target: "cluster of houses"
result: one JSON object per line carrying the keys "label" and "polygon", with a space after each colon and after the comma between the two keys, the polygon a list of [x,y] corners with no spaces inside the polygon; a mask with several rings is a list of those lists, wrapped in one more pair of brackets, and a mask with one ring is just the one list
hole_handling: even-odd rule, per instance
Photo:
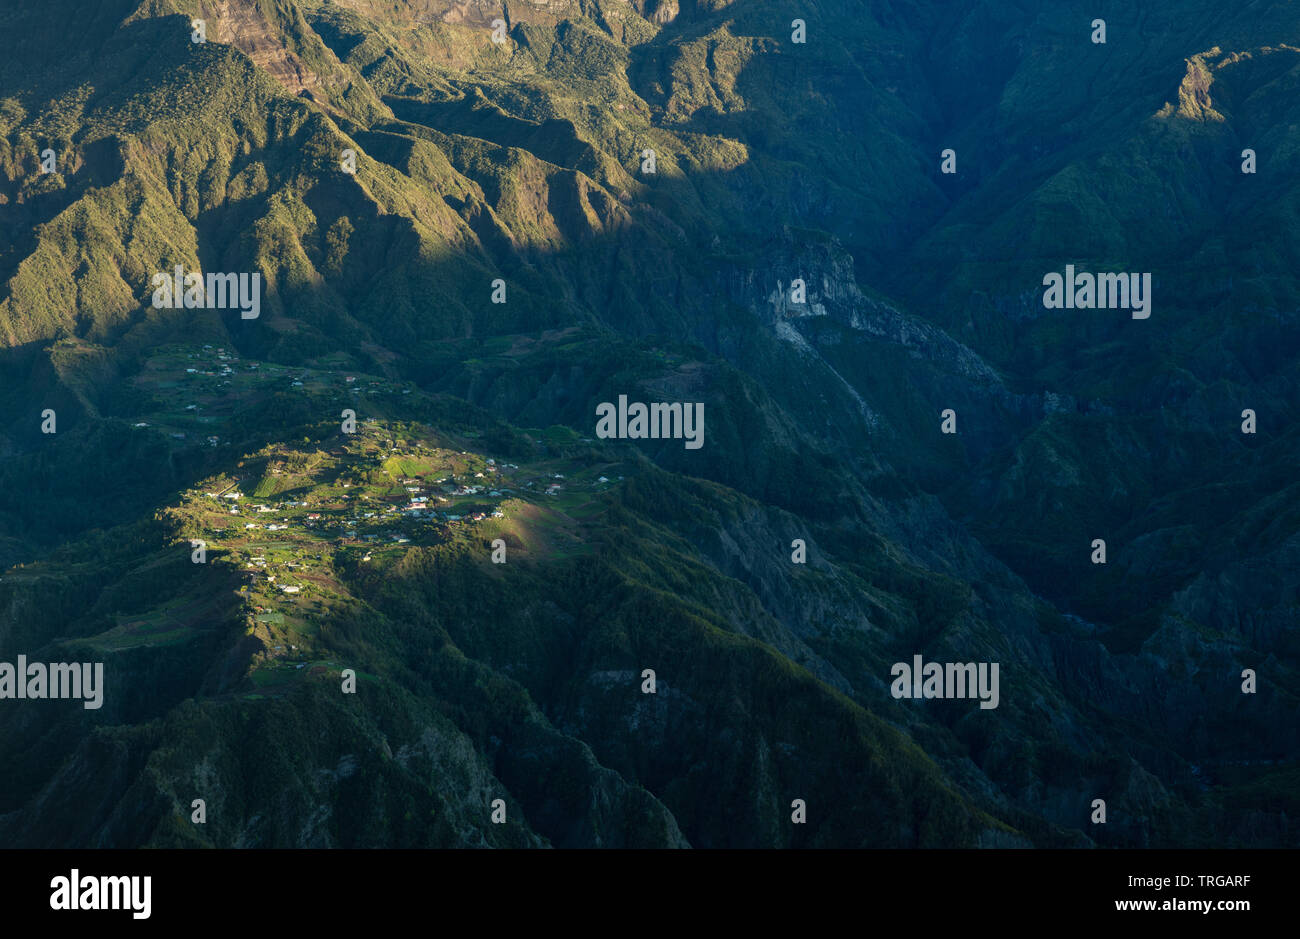
{"label": "cluster of houses", "polygon": [[[300,517],[298,522],[305,528],[325,532],[336,529],[342,538],[358,539],[358,526],[388,517],[416,520],[424,519],[444,521],[448,523],[472,522],[504,518],[504,512],[499,508],[471,506],[472,511],[459,514],[446,511],[454,496],[472,496],[482,494],[487,487],[482,484],[455,484],[447,477],[431,481],[433,485],[440,485],[444,494],[425,492],[425,480],[404,477],[400,479],[406,494],[401,501],[385,497],[372,501],[372,496],[363,493],[358,496],[359,502],[346,517],[336,512],[311,511]],[[349,496],[338,492],[328,498],[333,504],[322,504],[319,499],[311,501],[293,500],[271,504],[266,503],[248,504],[244,494],[235,482],[225,489],[205,493],[208,497],[229,504],[229,514],[239,515],[242,510],[250,514],[268,514],[302,508],[343,510]],[[289,529],[292,518],[272,518],[263,523],[248,521],[242,526],[245,531],[279,532]],[[377,532],[360,535],[361,541],[374,542],[386,539],[397,544],[410,543],[409,533],[389,531]],[[489,497],[500,498],[513,492],[508,487],[488,491]],[[498,471],[493,461],[487,465],[487,472],[495,475]],[[476,473],[476,477],[485,477],[487,473]],[[343,488],[350,488],[350,483],[342,483]],[[367,510],[366,501],[375,507]]]}
{"label": "cluster of houses", "polygon": [[[254,582],[259,578],[264,578],[267,583],[273,585],[284,594],[297,594],[301,592],[301,585],[288,583],[277,584],[277,575],[267,570],[268,564],[266,556],[253,556],[248,559],[246,570],[249,574],[250,579]],[[290,569],[306,569],[306,565],[301,565],[294,561],[287,561],[284,566]]]}
{"label": "cluster of houses", "polygon": [[[215,348],[209,344],[204,344],[202,353],[189,353],[188,358],[192,360],[201,358],[204,353],[215,357],[216,361],[210,363],[211,370],[202,369],[198,367],[186,367],[186,374],[199,375],[228,379],[234,375],[234,366],[240,362],[238,355],[228,352],[223,348]],[[252,370],[256,370],[259,366],[255,362],[248,367]],[[222,383],[228,384],[228,380]]]}
{"label": "cluster of houses", "polygon": [[[200,352],[191,352],[186,355],[189,360],[208,360],[185,368],[185,374],[196,378],[205,377],[217,379],[221,385],[230,385],[235,373],[235,367],[240,361],[238,355],[221,347],[215,347],[210,344],[205,344]],[[168,431],[169,438],[177,440],[188,440],[188,433],[181,431]],[[215,447],[220,445],[220,438],[215,435],[205,435],[205,441],[208,446]],[[187,412],[197,412],[203,409],[198,403],[190,403],[183,408]],[[135,428],[142,428],[151,426],[146,420],[132,423]],[[256,371],[259,367],[257,363],[252,363],[247,366],[250,371]]]}
{"label": "cluster of houses", "polygon": [[[415,536],[408,522],[425,521],[449,524],[469,524],[506,517],[500,506],[476,504],[475,495],[493,501],[512,495],[508,470],[517,470],[519,466],[490,459],[478,469],[459,478],[403,477],[398,480],[400,489],[382,494],[360,488],[350,496],[338,490],[353,487],[340,479],[329,494],[315,492],[308,498],[255,502],[241,490],[238,479],[205,494],[240,518],[242,529],[253,537],[300,527],[316,531],[315,538],[336,538],[334,544],[365,542],[364,562],[371,561],[372,551],[384,545],[408,545]],[[311,586],[295,574],[299,565],[293,561],[268,565],[266,556],[253,556],[245,564],[250,584],[242,590],[247,594],[258,581],[290,603]],[[564,488],[564,475],[555,474],[528,483],[529,488],[543,482],[548,493],[556,494]],[[389,455],[377,449],[373,455],[382,463]],[[284,475],[274,466],[267,468],[268,475]],[[456,511],[458,501],[464,509]],[[226,530],[214,525],[214,531]]]}

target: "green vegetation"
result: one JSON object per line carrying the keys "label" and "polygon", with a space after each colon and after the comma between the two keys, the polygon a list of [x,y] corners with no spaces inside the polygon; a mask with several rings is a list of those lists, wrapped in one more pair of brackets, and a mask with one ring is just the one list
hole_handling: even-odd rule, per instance
{"label": "green vegetation", "polygon": [[[1148,4],[1107,14],[1114,45],[1096,48],[1068,9],[1020,17],[985,4],[965,15],[928,1],[878,11],[836,0],[805,10],[809,43],[789,42],[790,10],[773,2],[511,4],[504,46],[473,5],[174,0],[79,5],[50,0],[0,10],[0,30],[21,38],[0,69],[0,513],[0,660],[19,653],[105,660],[110,692],[101,712],[52,707],[0,721],[0,843],[29,845],[514,846],[1295,845],[1296,666],[1298,302],[1294,15],[1281,3],[1238,14]],[[1156,273],[1153,318],[1042,309],[1038,284],[1063,265]],[[889,666],[921,651],[928,660],[1001,662],[1001,705],[893,699]],[[620,396],[705,405],[705,445],[595,439],[593,409]],[[261,313],[152,307],[151,280],[177,267],[262,274]],[[1085,805],[1104,791],[1116,824],[1089,826]],[[195,790],[208,794],[209,825],[185,820]],[[1239,693],[1242,668],[1259,668],[1259,696]],[[507,826],[487,821],[493,798],[510,803]],[[189,42],[190,16],[208,21],[209,42]],[[789,824],[791,799],[809,802],[807,826]],[[1242,148],[1258,150],[1259,173],[1240,173]],[[958,174],[937,171],[944,147],[957,150]],[[1259,433],[1239,433],[1242,409],[1258,412]],[[1111,550],[1106,566],[1087,561],[1096,537]],[[938,432],[945,408],[956,410],[958,434]],[[357,695],[340,693],[342,669],[356,671]]]}

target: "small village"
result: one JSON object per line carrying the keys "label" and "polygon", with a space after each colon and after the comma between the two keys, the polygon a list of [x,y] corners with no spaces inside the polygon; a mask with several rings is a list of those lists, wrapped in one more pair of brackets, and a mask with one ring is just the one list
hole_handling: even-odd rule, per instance
{"label": "small village", "polygon": [[[254,584],[290,597],[310,590],[313,572],[326,556],[354,559],[363,565],[410,545],[434,545],[477,534],[489,540],[515,511],[535,500],[553,500],[568,492],[566,474],[523,474],[518,464],[425,446],[378,447],[374,429],[354,443],[314,453],[272,452],[244,462],[244,469],[257,469],[263,475],[218,478],[192,494],[203,538],[213,549],[226,549],[238,558]],[[611,480],[602,475],[583,489],[605,489]],[[294,468],[305,459],[309,467]]]}
{"label": "small village", "polygon": [[312,367],[294,367],[242,359],[234,349],[208,344],[196,348],[175,346],[162,349],[150,359],[146,371],[135,380],[137,386],[166,401],[168,410],[131,422],[135,429],[154,428],[181,446],[221,446],[230,444],[230,437],[209,433],[251,399],[278,391],[301,394],[309,398],[324,396],[341,407],[356,406],[370,395],[395,396],[416,394],[413,384],[346,372],[322,360]]}
{"label": "small village", "polygon": [[[187,489],[180,503],[166,510],[186,543],[203,542],[207,564],[232,572],[251,635],[261,639],[263,650],[250,676],[261,692],[320,667],[313,655],[318,631],[339,605],[354,603],[356,581],[379,577],[412,550],[453,550],[467,546],[489,564],[493,544],[508,544],[512,561],[587,553],[582,520],[605,504],[603,496],[621,484],[623,464],[593,464],[564,456],[566,447],[584,442],[535,430],[536,457],[526,463],[479,452],[475,433],[453,425],[440,428],[391,416],[418,412],[428,398],[416,386],[348,369],[349,362],[314,361],[311,366],[293,367],[250,361],[225,346],[161,347],[134,381],[154,407],[130,419],[130,431],[159,434],[172,448],[218,470]],[[307,437],[241,454],[233,414],[277,397],[296,396],[322,415]],[[350,425],[344,418],[345,409],[356,414]]]}

